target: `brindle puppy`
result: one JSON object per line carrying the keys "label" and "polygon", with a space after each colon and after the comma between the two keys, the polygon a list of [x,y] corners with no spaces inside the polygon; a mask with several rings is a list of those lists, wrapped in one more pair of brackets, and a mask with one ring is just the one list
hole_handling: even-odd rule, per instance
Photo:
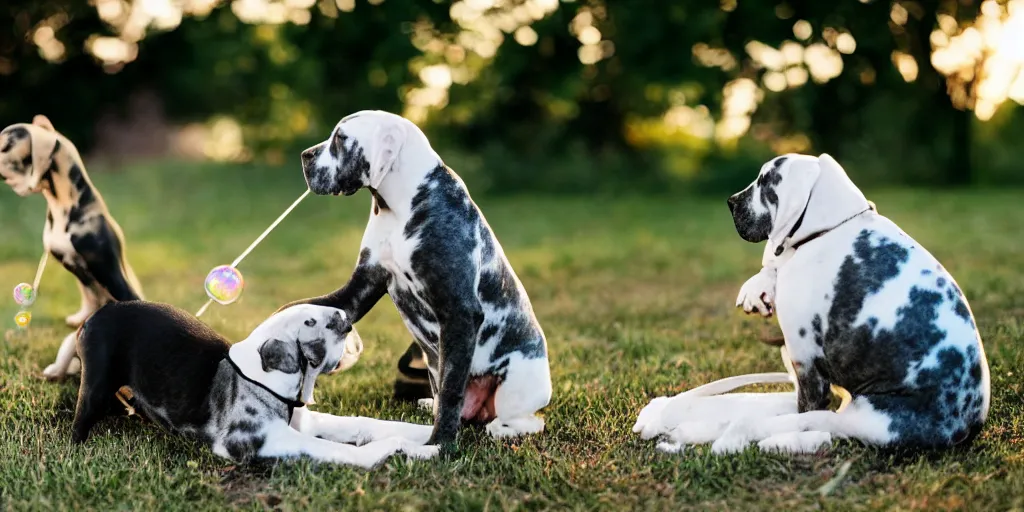
{"label": "brindle puppy", "polygon": [[[90,181],[79,153],[73,144],[56,130],[45,116],[37,115],[31,124],[20,123],[9,126],[0,133],[0,178],[21,197],[41,192],[48,204],[43,236],[44,249],[77,278],[82,298],[80,311],[65,318],[68,325],[78,327],[95,311],[108,302],[143,299],[142,290],[125,256],[125,244],[121,229],[109,212],[99,192]],[[67,373],[75,356],[73,335],[69,335],[62,344],[55,362],[44,370],[44,376],[51,379],[61,378]]]}

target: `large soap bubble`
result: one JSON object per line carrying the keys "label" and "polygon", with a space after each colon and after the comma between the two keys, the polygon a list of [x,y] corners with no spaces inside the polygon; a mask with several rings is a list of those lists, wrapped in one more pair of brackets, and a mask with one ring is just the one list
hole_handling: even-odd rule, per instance
{"label": "large soap bubble", "polygon": [[26,307],[30,306],[34,303],[36,296],[35,290],[31,284],[25,283],[21,283],[13,288],[13,296],[16,303],[20,306]]}
{"label": "large soap bubble", "polygon": [[221,265],[210,271],[205,281],[205,288],[208,296],[213,300],[223,305],[227,305],[233,303],[241,296],[244,286],[244,279],[240,271],[229,265]]}

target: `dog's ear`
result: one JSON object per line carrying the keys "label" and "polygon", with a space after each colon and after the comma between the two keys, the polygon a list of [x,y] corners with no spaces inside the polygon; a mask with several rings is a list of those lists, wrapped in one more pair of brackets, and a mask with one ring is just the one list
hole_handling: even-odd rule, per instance
{"label": "dog's ear", "polygon": [[48,131],[54,132],[56,131],[52,123],[46,116],[40,114],[33,117],[32,124]]}
{"label": "dog's ear", "polygon": [[376,132],[371,159],[369,175],[370,187],[375,189],[379,187],[384,178],[394,165],[399,155],[407,137],[405,127],[396,120],[388,119],[381,123]]}
{"label": "dog's ear", "polygon": [[298,349],[295,343],[286,342],[278,339],[270,339],[263,343],[258,350],[261,360],[262,368],[264,372],[270,372],[276,370],[287,374],[291,374],[300,372],[301,368]]}
{"label": "dog's ear", "polygon": [[[314,368],[318,367],[323,364],[326,353],[326,342],[324,338],[319,338],[309,341],[300,341],[298,344],[304,359],[308,362],[308,366]],[[303,402],[309,404],[315,403],[313,396],[313,392],[317,375],[316,373],[311,374],[307,373],[309,368],[303,368],[303,373],[299,399]]]}
{"label": "dog's ear", "polygon": [[56,132],[52,130],[52,124],[50,130],[38,126],[34,129],[29,130],[30,135],[32,171],[26,175],[28,183],[33,191],[38,186],[42,177],[50,167],[58,141]]}
{"label": "dog's ear", "polygon": [[775,187],[775,191],[778,197],[778,205],[768,242],[778,256],[787,237],[791,236],[801,219],[810,198],[810,194],[820,175],[820,166],[818,160],[812,157],[789,157],[778,170],[782,178]]}

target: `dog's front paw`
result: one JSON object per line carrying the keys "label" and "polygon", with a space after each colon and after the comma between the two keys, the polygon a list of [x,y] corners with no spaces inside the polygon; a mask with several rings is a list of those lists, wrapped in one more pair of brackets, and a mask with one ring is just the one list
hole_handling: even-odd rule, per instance
{"label": "dog's front paw", "polygon": [[419,409],[428,411],[433,412],[434,410],[434,398],[423,398],[417,400],[417,405]]}
{"label": "dog's front paw", "polygon": [[711,449],[713,454],[732,454],[741,452],[749,446],[754,437],[748,428],[734,421],[726,430],[712,445]]}
{"label": "dog's front paw", "polygon": [[93,311],[84,309],[76,313],[68,316],[65,319],[66,324],[70,327],[77,328],[81,326],[90,315]]}
{"label": "dog's front paw", "polygon": [[42,376],[47,380],[54,381],[62,379],[67,375],[67,369],[56,363],[54,363],[47,366],[42,372]]}
{"label": "dog's front paw", "polygon": [[440,446],[434,445],[418,445],[413,442],[411,442],[403,447],[401,451],[410,459],[423,460],[431,459],[437,456],[440,452]]}
{"label": "dog's front paw", "polygon": [[671,397],[664,396],[655,398],[646,406],[642,409],[632,429],[633,433],[639,433],[642,439],[650,439],[662,433],[662,425],[661,418],[664,410],[669,403]]}
{"label": "dog's front paw", "polygon": [[773,316],[774,310],[776,279],[777,273],[775,269],[763,268],[760,272],[746,281],[742,286],[736,300],[736,306],[742,308],[745,313],[750,314],[756,313],[767,318]]}
{"label": "dog's front paw", "polygon": [[67,375],[75,375],[80,374],[81,370],[81,363],[80,358],[76,357],[69,362],[66,372]]}
{"label": "dog's front paw", "polygon": [[805,431],[803,432],[789,432],[772,436],[763,440],[758,443],[758,448],[764,452],[772,452],[790,454],[800,454],[813,453],[826,446],[831,446],[832,442],[832,437],[829,432],[815,431]]}

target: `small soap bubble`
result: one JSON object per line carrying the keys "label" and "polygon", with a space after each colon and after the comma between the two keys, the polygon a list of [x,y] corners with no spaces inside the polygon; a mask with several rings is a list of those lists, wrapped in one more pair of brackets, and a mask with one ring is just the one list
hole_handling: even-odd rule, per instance
{"label": "small soap bubble", "polygon": [[17,326],[22,329],[27,328],[31,321],[32,317],[31,312],[25,311],[21,311],[15,315],[14,319]]}
{"label": "small soap bubble", "polygon": [[205,288],[208,296],[213,300],[223,305],[227,305],[236,301],[240,296],[244,287],[244,279],[240,271],[228,265],[223,265],[217,267],[210,271],[205,281]]}
{"label": "small soap bubble", "polygon": [[27,283],[20,283],[14,287],[13,294],[14,300],[18,305],[27,307],[33,304],[35,299],[35,291],[32,285]]}

